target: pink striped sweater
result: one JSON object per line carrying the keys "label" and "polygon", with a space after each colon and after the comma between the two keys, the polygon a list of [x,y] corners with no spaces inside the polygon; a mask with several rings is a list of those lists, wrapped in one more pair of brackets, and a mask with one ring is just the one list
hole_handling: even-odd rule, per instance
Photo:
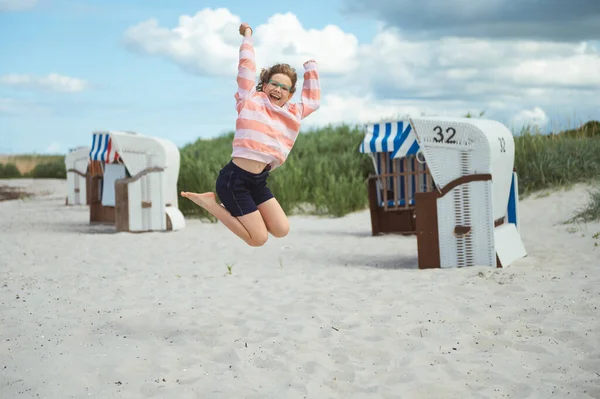
{"label": "pink striped sweater", "polygon": [[235,95],[238,117],[236,123],[236,129],[233,145],[232,157],[242,157],[268,163],[273,170],[285,162],[295,142],[298,135],[302,119],[318,109],[320,105],[320,86],[316,63],[312,61],[305,64],[304,80],[301,95],[301,104],[287,102],[282,108],[272,104],[265,93],[256,91],[255,84],[256,70],[255,55],[251,36],[244,37],[239,52],[239,59],[237,80],[238,89]]}

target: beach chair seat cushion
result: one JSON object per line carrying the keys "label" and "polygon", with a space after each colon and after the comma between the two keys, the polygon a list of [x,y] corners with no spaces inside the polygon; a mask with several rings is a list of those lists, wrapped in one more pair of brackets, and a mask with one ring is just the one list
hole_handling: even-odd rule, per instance
{"label": "beach chair seat cushion", "polygon": [[[393,201],[395,200],[391,199],[389,200],[388,201],[388,207],[403,206],[405,206],[406,202],[405,199],[400,199],[397,201]],[[415,201],[416,200],[412,199],[408,201],[410,206],[414,206],[415,205]],[[384,201],[381,201],[380,204],[381,207],[384,207]]]}

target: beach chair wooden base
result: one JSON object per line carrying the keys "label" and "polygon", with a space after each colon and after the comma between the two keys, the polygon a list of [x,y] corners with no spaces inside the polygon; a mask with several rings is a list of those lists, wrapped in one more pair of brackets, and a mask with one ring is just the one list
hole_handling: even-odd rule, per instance
{"label": "beach chair wooden base", "polygon": [[[153,225],[152,221],[156,221],[155,217],[158,212],[164,219],[166,216],[159,190],[153,190],[149,189],[152,181],[158,186],[164,169],[156,167],[146,169],[134,176],[116,180],[115,185],[116,219],[115,224],[117,232],[136,232],[164,230],[163,222]],[[165,218],[164,225],[168,225]]]}
{"label": "beach chair wooden base", "polygon": [[364,139],[359,149],[360,153],[369,153],[372,159],[375,173],[368,178],[367,186],[372,232],[373,236],[393,233],[405,235],[414,235],[416,231],[415,210],[415,192],[428,192],[434,189],[433,179],[423,158],[419,156],[419,146],[415,135],[408,121],[391,121],[366,126]]}
{"label": "beach chair wooden base", "polygon": [[[388,234],[393,233],[411,235],[416,233],[415,210],[413,206],[407,207],[403,207],[387,208],[382,206],[378,203],[377,186],[377,176],[372,176],[368,182],[368,195],[371,221],[372,235]],[[393,198],[395,193],[389,192],[388,197]]]}
{"label": "beach chair wooden base", "polygon": [[88,174],[86,174],[86,205],[90,206],[91,204],[91,176],[88,172]]}
{"label": "beach chair wooden base", "polygon": [[90,203],[90,224],[115,224],[115,209],[116,208],[102,205],[102,191],[103,177],[98,175],[94,176],[91,176],[89,181]]}
{"label": "beach chair wooden base", "polygon": [[[442,264],[440,252],[440,237],[438,219],[438,210],[437,201],[443,197],[456,187],[472,182],[481,181],[488,181],[492,179],[491,174],[480,174],[463,176],[450,183],[441,191],[435,191],[416,194],[416,229],[418,252],[418,269],[442,268]],[[462,239],[468,237],[471,233],[471,226],[458,225],[454,227],[452,234],[458,239]],[[504,223],[504,219],[500,219],[494,222],[494,227],[498,227]],[[503,267],[497,254],[496,257],[496,268]]]}
{"label": "beach chair wooden base", "polygon": [[170,203],[164,201],[160,187],[164,174],[164,168],[152,167],[144,170],[134,176],[116,180],[115,185],[115,224],[117,232],[141,232],[178,230],[184,227],[185,223],[182,213]]}

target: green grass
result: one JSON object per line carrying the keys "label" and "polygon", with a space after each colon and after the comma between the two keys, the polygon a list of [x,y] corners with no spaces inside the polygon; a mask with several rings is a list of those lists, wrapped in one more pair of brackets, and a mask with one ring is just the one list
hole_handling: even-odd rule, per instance
{"label": "green grass", "polygon": [[[268,184],[286,212],[290,214],[309,214],[338,217],[366,208],[368,204],[366,179],[374,171],[370,155],[358,153],[358,149],[364,135],[360,127],[341,124],[314,129],[301,133],[286,163],[272,172]],[[589,182],[600,177],[600,122],[590,121],[577,128],[550,135],[539,134],[529,127],[515,135],[515,167],[519,175],[519,192],[521,198],[541,190],[567,188],[577,183]],[[231,132],[213,139],[200,139],[181,148],[181,159],[178,190],[201,192],[215,191],[215,182],[219,171],[230,159],[233,136]],[[2,159],[6,165],[0,164],[0,178],[18,177],[55,178],[66,178],[64,156],[20,155]],[[594,192],[589,208],[580,212],[577,220],[597,220],[600,206],[600,193]],[[188,217],[214,218],[190,201],[182,198],[179,203],[181,211]],[[29,170],[25,174],[18,171],[25,167]]]}
{"label": "green grass", "polygon": [[[370,155],[358,153],[358,148],[364,136],[359,126],[337,125],[315,129],[301,133],[286,163],[272,172],[268,184],[287,214],[311,214],[338,217],[366,208],[368,204],[366,178],[374,171]],[[552,135],[541,135],[528,127],[515,136],[515,166],[519,175],[519,189],[521,198],[539,190],[566,188],[576,183],[587,182],[600,176],[600,131],[594,130],[600,123],[589,122],[579,128]],[[219,170],[230,160],[232,136],[232,132],[214,139],[201,139],[181,149],[182,162],[178,190],[202,192],[215,190],[214,184]],[[182,200],[179,205],[186,216],[197,216],[214,220],[211,216],[187,200]]]}
{"label": "green grass", "polygon": [[567,136],[574,138],[595,137],[600,137],[600,121],[590,121],[583,124],[579,127],[574,129],[570,129],[563,131],[559,132],[558,135],[562,135]]}
{"label": "green grass", "polygon": [[21,173],[17,167],[16,164],[12,163],[5,163],[7,164],[0,163],[0,178],[18,178],[22,176]]}
{"label": "green grass", "polygon": [[17,155],[15,156],[2,156],[0,160],[0,178],[41,178],[66,179],[66,168],[64,160],[64,156],[50,155]]}
{"label": "green grass", "polygon": [[[286,213],[307,213],[321,215],[342,216],[351,212],[362,209],[367,205],[366,179],[372,171],[372,162],[369,156],[358,153],[358,147],[363,138],[363,133],[359,128],[346,125],[340,125],[306,131],[300,135],[285,164],[271,172],[268,183]],[[201,139],[181,149],[181,168],[177,191],[194,191],[198,192],[215,191],[215,182],[219,171],[230,159],[233,132],[214,139]],[[186,199],[180,201],[180,208],[185,215],[213,219],[210,215]]]}
{"label": "green grass", "polygon": [[515,137],[515,165],[519,178],[519,190],[521,195],[527,195],[543,189],[560,188],[566,188],[576,183],[587,182],[596,178],[600,177],[600,135],[592,136],[563,134],[548,136],[534,133],[531,129],[525,129],[521,134]]}

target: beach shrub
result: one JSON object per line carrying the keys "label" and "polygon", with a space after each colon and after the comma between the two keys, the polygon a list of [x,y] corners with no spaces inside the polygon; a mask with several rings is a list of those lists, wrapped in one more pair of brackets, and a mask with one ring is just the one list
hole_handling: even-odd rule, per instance
{"label": "beach shrub", "polygon": [[[338,125],[309,130],[301,133],[285,165],[272,171],[268,183],[286,213],[292,214],[296,213],[339,216],[362,209],[367,205],[366,179],[373,169],[372,161],[369,156],[358,152],[358,147],[363,138],[363,132],[359,127],[347,125]],[[219,170],[230,160],[233,131],[213,139],[199,139],[192,143],[181,148],[181,166],[178,184],[178,191],[193,191],[198,192],[215,191],[215,183]],[[180,208],[185,215],[195,215],[212,219],[210,215],[184,197],[180,202]]]}
{"label": "beach shrub", "polygon": [[33,170],[27,173],[27,177],[36,178],[66,179],[66,168],[64,160],[55,160],[38,164],[33,168]]}
{"label": "beach shrub", "polygon": [[578,183],[585,182],[600,176],[600,135],[592,136],[575,136],[570,134],[549,136],[536,133],[531,129],[524,129],[521,134],[515,137],[515,167],[519,176],[519,190],[521,195],[526,195],[538,190],[552,188],[563,188]]}
{"label": "beach shrub", "polygon": [[[228,133],[213,139],[199,139],[192,143],[180,148],[180,169],[178,183],[178,193],[182,191],[200,192],[215,191],[215,182],[221,168],[229,161],[231,152],[231,144],[233,140],[233,133]],[[210,219],[214,221],[214,217],[188,199],[180,197],[179,204],[180,210],[187,216],[196,216]]]}
{"label": "beach shrub", "polygon": [[594,137],[600,137],[600,121],[589,121],[574,129],[570,129],[557,133],[557,135],[568,136],[573,138]]}
{"label": "beach shrub", "polygon": [[600,221],[600,183],[598,183],[597,187],[590,192],[590,202],[582,209],[577,212],[573,218],[567,221],[571,223],[578,222],[587,222]]}
{"label": "beach shrub", "polygon": [[0,162],[0,178],[17,178],[21,177],[21,173],[17,167],[14,163],[10,163],[2,164]]}

